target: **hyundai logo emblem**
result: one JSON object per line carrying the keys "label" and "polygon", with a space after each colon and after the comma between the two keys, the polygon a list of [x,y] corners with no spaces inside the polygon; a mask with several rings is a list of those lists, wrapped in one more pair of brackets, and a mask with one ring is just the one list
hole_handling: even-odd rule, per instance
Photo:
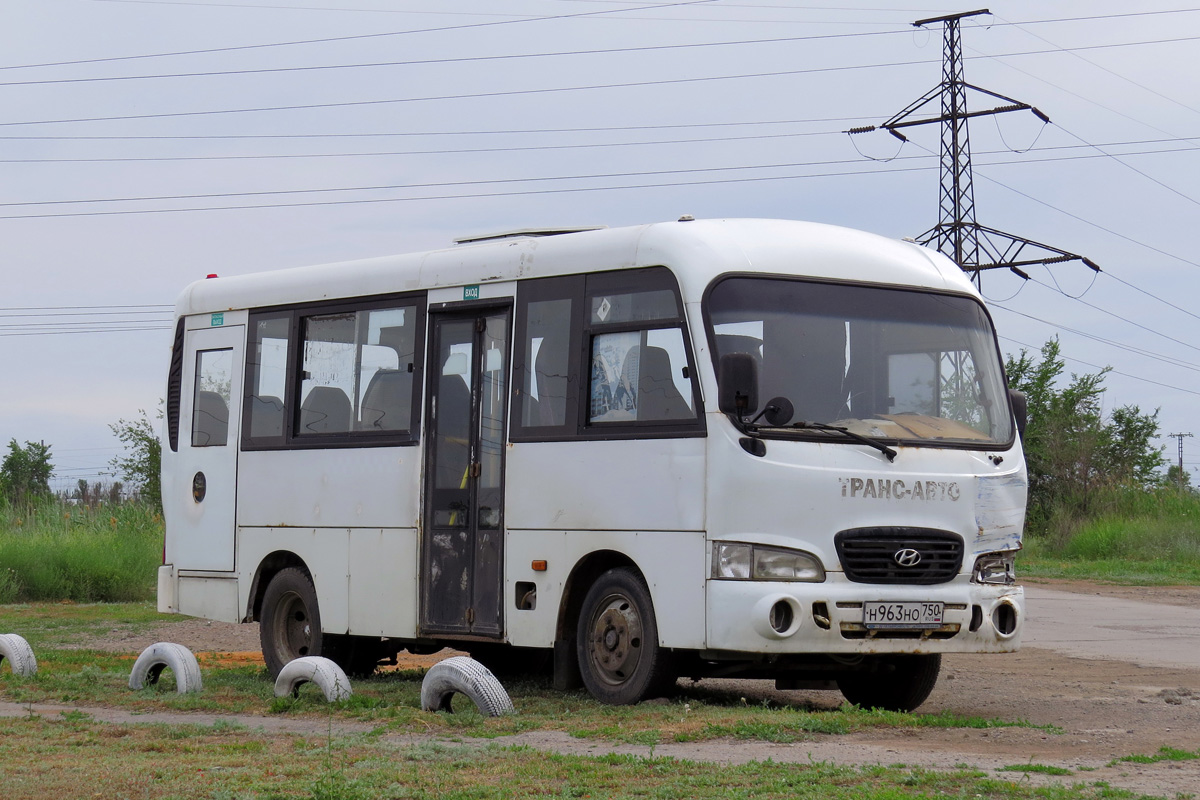
{"label": "hyundai logo emblem", "polygon": [[900,567],[915,567],[921,562],[921,554],[917,550],[910,548],[905,548],[897,551],[892,558]]}

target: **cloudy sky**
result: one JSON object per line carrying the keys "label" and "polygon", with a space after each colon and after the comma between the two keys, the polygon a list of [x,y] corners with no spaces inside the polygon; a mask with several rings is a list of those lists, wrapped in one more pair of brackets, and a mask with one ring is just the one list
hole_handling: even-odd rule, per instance
{"label": "cloudy sky", "polygon": [[[937,85],[941,70],[941,30],[913,28],[912,21],[974,8],[881,0],[818,5],[788,0],[706,0],[656,3],[633,0],[0,0],[0,443],[44,440],[53,447],[57,489],[96,477],[119,447],[107,424],[157,407],[164,392],[172,303],[191,280],[448,246],[458,236],[537,226],[637,224],[680,217],[779,217],[842,224],[894,237],[917,236],[938,221],[938,130],[913,128],[905,145],[883,132],[848,137],[843,130],[882,122]],[[1105,405],[1159,409],[1167,455],[1176,457],[1174,433],[1187,433],[1185,460],[1194,477],[1200,464],[1200,148],[1200,10],[1167,0],[993,3],[991,13],[961,23],[967,82],[1038,107],[1052,124],[1020,111],[971,121],[978,222],[1091,258],[1104,270],[1098,276],[1077,262],[1028,269],[1031,280],[992,270],[982,280],[1005,350],[1035,349],[1059,335],[1069,372],[1089,373],[1110,365]],[[998,101],[974,93],[968,108],[983,111]]]}

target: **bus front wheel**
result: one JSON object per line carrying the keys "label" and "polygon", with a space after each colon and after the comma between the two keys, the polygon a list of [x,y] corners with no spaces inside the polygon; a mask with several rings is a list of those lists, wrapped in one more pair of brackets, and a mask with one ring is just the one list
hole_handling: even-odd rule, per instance
{"label": "bus front wheel", "polygon": [[293,566],[280,571],[271,580],[263,596],[260,624],[260,640],[265,663],[272,677],[276,678],[286,664],[299,657],[323,655],[321,623],[316,594],[311,577],[304,571]]}
{"label": "bus front wheel", "polygon": [[634,704],[647,697],[663,692],[673,681],[668,652],[660,647],[656,621],[649,591],[642,576],[629,568],[614,568],[602,574],[591,587],[584,598],[577,631],[577,649],[581,677],[588,691],[601,702],[614,705]]}
{"label": "bus front wheel", "polygon": [[918,655],[877,656],[879,669],[875,671],[849,674],[837,679],[838,687],[848,701],[863,708],[879,708],[893,711],[912,712],[927,699],[935,685],[940,671],[941,654]]}

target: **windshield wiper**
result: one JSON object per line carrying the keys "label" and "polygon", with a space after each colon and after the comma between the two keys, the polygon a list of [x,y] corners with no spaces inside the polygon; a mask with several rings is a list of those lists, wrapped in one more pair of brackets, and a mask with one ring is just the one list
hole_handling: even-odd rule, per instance
{"label": "windshield wiper", "polygon": [[889,462],[893,462],[897,454],[896,450],[881,442],[854,432],[845,427],[816,422],[798,421],[787,427],[802,429],[811,429],[838,432],[849,438],[878,450],[886,456]]}

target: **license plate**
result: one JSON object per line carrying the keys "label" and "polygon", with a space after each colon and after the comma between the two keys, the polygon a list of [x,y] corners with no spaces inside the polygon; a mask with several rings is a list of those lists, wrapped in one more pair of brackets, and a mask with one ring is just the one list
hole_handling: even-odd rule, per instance
{"label": "license plate", "polygon": [[863,625],[869,629],[937,629],[943,624],[944,602],[864,602],[863,607]]}

